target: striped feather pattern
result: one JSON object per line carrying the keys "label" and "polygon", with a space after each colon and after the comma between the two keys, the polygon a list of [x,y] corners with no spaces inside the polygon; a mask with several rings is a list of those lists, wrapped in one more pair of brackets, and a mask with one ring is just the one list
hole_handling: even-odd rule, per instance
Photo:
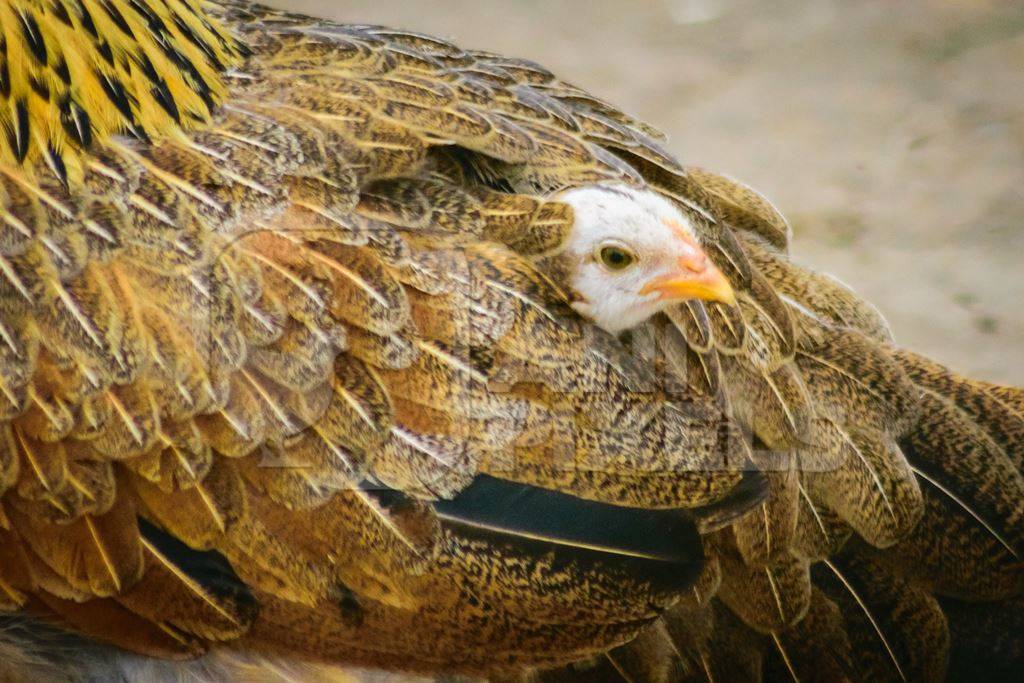
{"label": "striped feather pattern", "polygon": [[[469,51],[429,36],[372,26],[340,25],[242,3],[181,0],[4,0],[0,11],[0,614],[43,621],[120,651],[173,660],[233,649],[273,657],[435,673],[564,677],[619,676],[628,681],[749,678],[935,680],[978,659],[987,632],[997,653],[1021,652],[998,609],[979,617],[972,605],[1020,602],[1023,412],[1020,390],[971,381],[894,346],[876,309],[836,282],[788,259],[789,225],[769,201],[734,179],[677,164],[656,131],[528,61]],[[557,256],[573,224],[572,209],[549,198],[562,188],[620,182],[654,191],[676,203],[737,292],[737,305],[686,303],[615,339],[572,314]]]}

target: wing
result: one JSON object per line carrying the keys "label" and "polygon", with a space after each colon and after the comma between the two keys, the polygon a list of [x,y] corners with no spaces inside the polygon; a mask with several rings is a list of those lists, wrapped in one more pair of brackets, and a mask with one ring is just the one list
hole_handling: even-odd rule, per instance
{"label": "wing", "polygon": [[[86,126],[95,139],[58,139],[68,173],[56,173],[45,149],[1,168],[6,235],[0,266],[4,346],[0,467],[3,607],[120,648],[155,657],[194,657],[219,644],[284,655],[395,667],[481,669],[573,660],[631,638],[694,580],[704,561],[697,523],[756,503],[758,483],[739,472],[748,451],[712,397],[666,390],[620,343],[572,316],[562,295],[529,258],[559,245],[571,215],[538,195],[503,192],[461,175],[492,162],[513,165],[539,186],[639,176],[581,134],[582,119],[544,89],[548,80],[599,121],[615,113],[529,64],[470,54],[429,38],[366,27],[342,27],[240,7],[216,10],[233,33],[220,53],[252,53],[227,73],[189,26],[199,16],[183,5],[156,18],[172,26],[177,45],[193,42],[198,74],[219,80],[220,105],[186,128],[147,111],[149,89],[136,87],[148,45],[119,44],[114,63],[129,106],[116,126]],[[149,18],[142,4],[86,4],[66,15],[71,28],[87,30],[84,12],[120,36]],[[17,14],[41,26],[41,70],[75,55],[75,45],[58,48],[64,16],[27,4]],[[645,140],[617,113],[616,129]],[[30,135],[49,132],[32,117]]]}

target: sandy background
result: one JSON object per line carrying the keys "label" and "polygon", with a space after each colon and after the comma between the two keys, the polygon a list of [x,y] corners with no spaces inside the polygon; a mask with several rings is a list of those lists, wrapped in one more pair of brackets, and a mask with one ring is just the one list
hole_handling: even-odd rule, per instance
{"label": "sandy background", "polygon": [[271,4],[354,23],[378,23],[432,33],[472,47],[535,59],[562,76],[664,130],[680,159],[737,176],[769,196],[794,224],[796,259],[838,276],[875,303],[889,319],[900,342],[977,377],[1024,385],[1024,1],[968,0],[771,0],[570,0],[562,3],[537,0],[430,0],[266,0]]}

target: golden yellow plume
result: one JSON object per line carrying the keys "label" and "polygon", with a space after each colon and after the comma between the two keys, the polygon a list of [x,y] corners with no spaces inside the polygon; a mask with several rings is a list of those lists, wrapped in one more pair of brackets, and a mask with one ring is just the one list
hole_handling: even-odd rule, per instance
{"label": "golden yellow plume", "polygon": [[191,0],[0,0],[0,159],[4,164],[30,167],[41,158],[64,183],[68,182],[68,164],[76,165],[79,154],[113,134],[123,133],[144,139],[176,133],[207,121],[211,110],[224,93],[219,73],[239,59],[240,47]]}

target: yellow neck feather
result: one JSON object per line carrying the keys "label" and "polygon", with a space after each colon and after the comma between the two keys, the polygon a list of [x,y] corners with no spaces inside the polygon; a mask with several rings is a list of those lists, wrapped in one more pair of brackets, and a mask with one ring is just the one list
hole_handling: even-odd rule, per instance
{"label": "yellow neck feather", "polygon": [[116,133],[127,134],[143,139],[172,135],[204,123],[224,93],[220,72],[238,61],[241,48],[201,10],[196,0],[0,0],[0,163],[30,169],[41,159],[64,184],[76,177],[81,154]]}

